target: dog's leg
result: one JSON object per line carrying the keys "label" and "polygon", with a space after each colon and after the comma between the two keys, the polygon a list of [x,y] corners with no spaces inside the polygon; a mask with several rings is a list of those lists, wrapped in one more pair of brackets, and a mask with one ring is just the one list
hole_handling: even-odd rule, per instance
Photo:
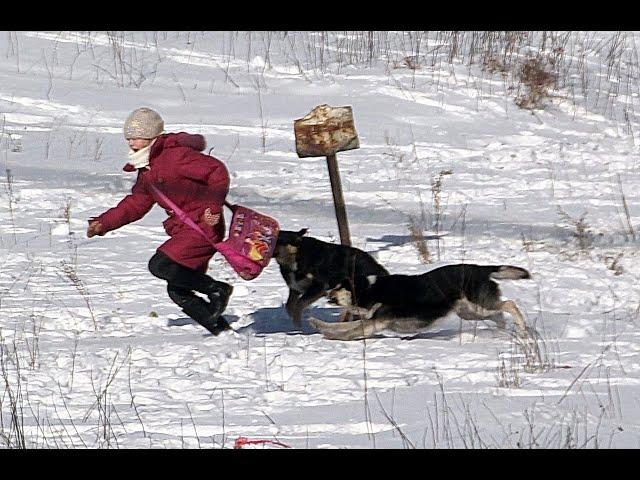
{"label": "dog's leg", "polygon": [[465,320],[477,320],[483,318],[478,314],[477,307],[474,305],[465,298],[461,298],[463,299],[458,300],[454,306],[454,310],[457,315],[461,318]]}
{"label": "dog's leg", "polygon": [[350,306],[346,307],[348,312],[352,314],[362,316],[366,319],[372,318],[375,313],[381,305],[379,302],[369,309],[362,307],[354,306]]}
{"label": "dog's leg", "polygon": [[360,320],[346,323],[324,322],[314,318],[310,318],[309,322],[312,326],[322,333],[326,338],[334,340],[354,340],[360,338],[368,338],[388,328],[389,324],[394,320],[390,319],[378,319]]}
{"label": "dog's leg", "polygon": [[288,297],[285,305],[285,309],[290,318],[291,316],[292,318],[292,313],[295,309],[296,304],[297,304],[300,293],[290,288]]}
{"label": "dog's leg", "polygon": [[488,309],[473,303],[464,298],[455,303],[454,309],[455,313],[461,318],[465,320],[484,320],[488,319],[496,323],[498,327],[503,329],[506,328],[506,323],[503,317],[503,311],[499,309],[497,310]]}
{"label": "dog's leg", "polygon": [[502,329],[506,329],[506,320],[505,320],[503,312],[498,312],[494,314],[489,316],[488,319],[492,321],[496,324],[498,328]]}
{"label": "dog's leg", "polygon": [[291,318],[295,327],[299,329],[301,325],[302,316],[305,309],[324,295],[324,289],[322,284],[318,283],[313,283],[302,296],[298,297],[292,308],[290,315]]}
{"label": "dog's leg", "polygon": [[302,314],[304,309],[298,299],[297,300],[289,313],[291,319],[295,328],[299,329],[301,325]]}
{"label": "dog's leg", "polygon": [[479,305],[470,302],[466,299],[462,299],[456,303],[454,309],[457,315],[466,320],[480,320],[489,319],[495,322],[501,328],[506,328],[506,321],[502,316],[503,312],[508,313],[513,317],[516,324],[519,328],[525,331],[527,327],[523,316],[514,301],[510,300],[498,302],[495,309],[488,309]]}
{"label": "dog's leg", "polygon": [[460,299],[454,306],[455,313],[461,318],[467,320],[484,320],[502,312],[500,308],[496,309],[487,308],[481,305],[472,302],[465,298]]}
{"label": "dog's leg", "polygon": [[518,327],[523,331],[527,331],[527,326],[524,320],[524,318],[521,312],[514,301],[510,300],[500,302],[499,309],[512,315]]}
{"label": "dog's leg", "polygon": [[399,333],[418,333],[428,328],[432,322],[426,322],[426,321],[413,318],[405,318],[401,319],[396,319],[391,322],[388,327],[389,330]]}
{"label": "dog's leg", "polygon": [[380,303],[375,303],[372,307],[368,309],[363,307],[353,306],[346,306],[340,316],[339,321],[342,322],[353,319],[355,315],[362,318],[360,319],[369,319],[373,318],[378,309],[383,305]]}

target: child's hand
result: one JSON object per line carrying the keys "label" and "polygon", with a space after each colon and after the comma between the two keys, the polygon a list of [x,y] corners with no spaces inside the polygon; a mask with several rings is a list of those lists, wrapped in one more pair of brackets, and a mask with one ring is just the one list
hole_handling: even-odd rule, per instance
{"label": "child's hand", "polygon": [[105,234],[102,230],[102,224],[98,221],[92,221],[91,223],[90,221],[87,231],[87,237],[90,238],[96,235],[102,236]]}

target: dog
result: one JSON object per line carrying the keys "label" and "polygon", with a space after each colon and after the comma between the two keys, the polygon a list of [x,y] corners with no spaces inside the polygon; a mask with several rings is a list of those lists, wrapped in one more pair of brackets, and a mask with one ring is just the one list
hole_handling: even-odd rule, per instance
{"label": "dog", "polygon": [[329,293],[330,302],[346,307],[353,313],[364,315],[363,319],[347,323],[329,323],[313,318],[308,321],[328,339],[351,340],[371,337],[385,329],[400,333],[418,333],[427,328],[436,320],[454,311],[460,318],[467,320],[479,320],[490,319],[503,328],[506,324],[502,313],[509,313],[519,328],[526,330],[525,319],[513,300],[502,301],[499,285],[492,279],[501,280],[530,279],[531,275],[527,270],[516,266],[502,265],[484,266],[473,264],[455,264],[441,267],[419,275],[390,275],[380,276],[372,275],[368,277],[368,287],[359,292],[358,305],[354,304],[350,290],[340,285]]}
{"label": "dog", "polygon": [[367,276],[375,276],[381,278],[388,275],[388,271],[366,252],[354,247],[329,243],[305,235],[309,229],[304,228],[299,231],[280,230],[273,255],[279,266],[281,274],[290,290],[285,308],[295,327],[299,329],[304,309],[339,286],[350,294],[354,300],[353,306],[357,306],[360,291],[368,288]]}

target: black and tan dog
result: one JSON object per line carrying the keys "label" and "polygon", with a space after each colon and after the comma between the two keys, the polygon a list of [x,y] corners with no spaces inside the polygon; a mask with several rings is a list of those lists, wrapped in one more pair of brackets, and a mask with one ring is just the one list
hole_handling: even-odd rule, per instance
{"label": "black and tan dog", "polygon": [[357,248],[343,245],[325,242],[312,237],[305,236],[307,229],[296,231],[280,230],[275,250],[274,257],[279,265],[281,274],[289,288],[289,295],[285,307],[296,328],[300,327],[303,310],[339,286],[350,293],[354,306],[359,305],[358,299],[361,291],[369,287],[367,277],[374,275],[379,279],[388,274],[387,270],[383,267],[369,254]]}
{"label": "black and tan dog", "polygon": [[368,287],[359,291],[358,305],[354,304],[349,290],[340,286],[329,293],[332,302],[348,308],[351,312],[364,315],[364,319],[346,323],[327,323],[314,318],[308,321],[327,338],[345,340],[370,337],[383,330],[389,330],[401,333],[417,333],[428,327],[436,320],[452,312],[466,320],[476,320],[491,319],[504,328],[503,312],[511,314],[517,325],[524,330],[526,326],[523,316],[513,300],[502,301],[499,285],[491,279],[504,280],[529,279],[529,271],[519,267],[503,265],[483,266],[472,264],[458,264],[441,267],[420,275],[401,275],[369,276]]}

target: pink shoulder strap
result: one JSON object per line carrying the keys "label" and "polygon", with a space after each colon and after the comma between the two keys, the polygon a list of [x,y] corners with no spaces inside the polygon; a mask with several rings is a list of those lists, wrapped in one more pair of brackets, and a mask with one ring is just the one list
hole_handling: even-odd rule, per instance
{"label": "pink shoulder strap", "polygon": [[216,247],[216,243],[212,242],[204,231],[181,209],[159,189],[155,185],[151,184],[151,187],[156,194],[169,206],[178,217],[182,221],[190,227],[196,231],[202,236],[210,243]]}

